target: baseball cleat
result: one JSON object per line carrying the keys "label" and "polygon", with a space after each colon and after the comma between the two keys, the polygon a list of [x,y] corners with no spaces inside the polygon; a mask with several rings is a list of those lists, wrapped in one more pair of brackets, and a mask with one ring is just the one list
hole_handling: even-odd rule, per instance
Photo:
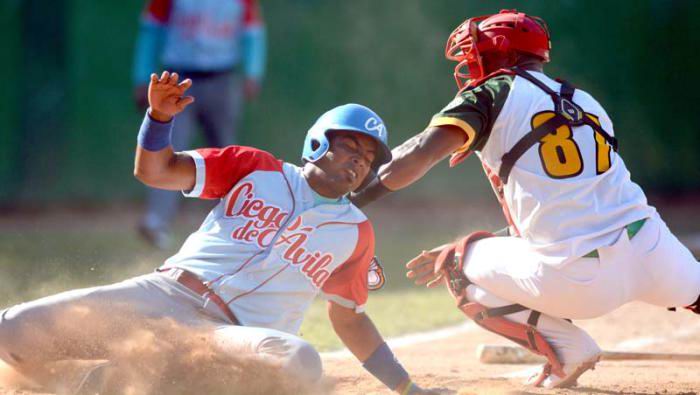
{"label": "baseball cleat", "polygon": [[551,372],[551,365],[547,364],[543,365],[542,369],[527,380],[525,384],[536,387],[541,387],[550,389],[557,388],[567,388],[577,386],[577,379],[584,373],[589,370],[594,370],[596,364],[600,359],[600,354],[597,354],[583,362],[574,364],[566,364],[562,367],[567,376],[561,377]]}

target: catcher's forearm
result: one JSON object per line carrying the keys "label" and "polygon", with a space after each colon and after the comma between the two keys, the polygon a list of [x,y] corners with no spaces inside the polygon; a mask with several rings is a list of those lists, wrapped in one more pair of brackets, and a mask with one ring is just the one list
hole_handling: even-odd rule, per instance
{"label": "catcher's forearm", "polygon": [[377,177],[365,188],[351,196],[351,200],[359,207],[366,205],[394,191],[407,187],[421,178],[434,166],[465,143],[465,135],[460,129],[453,127],[431,127],[416,135],[399,146],[392,151],[393,160],[381,168]]}
{"label": "catcher's forearm", "polygon": [[362,207],[387,195],[394,191],[401,189],[411,184],[421,178],[434,164],[429,158],[426,142],[426,131],[408,140],[392,151],[392,161],[381,168],[378,175],[364,188],[357,192],[351,194],[350,199],[356,206]]}
{"label": "catcher's forearm", "polygon": [[430,134],[428,129],[403,143],[392,151],[393,158],[391,162],[382,167],[379,172],[378,177],[387,189],[394,191],[407,187],[424,176],[424,174],[444,157],[435,157],[432,148],[429,144]]}
{"label": "catcher's forearm", "polygon": [[410,185],[421,178],[435,165],[465,144],[466,135],[461,129],[450,126],[441,126],[439,127],[430,127],[397,147],[392,152],[393,160],[381,168],[379,175],[382,182],[389,190],[396,191]]}
{"label": "catcher's forearm", "polygon": [[351,193],[349,199],[358,207],[363,207],[393,192],[384,186],[379,177],[374,177],[367,185],[367,186],[358,192]]}

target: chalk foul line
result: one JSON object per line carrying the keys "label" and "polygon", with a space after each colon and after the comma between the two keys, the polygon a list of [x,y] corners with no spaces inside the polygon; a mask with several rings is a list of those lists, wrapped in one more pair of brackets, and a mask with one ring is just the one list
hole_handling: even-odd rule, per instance
{"label": "chalk foul line", "polygon": [[[444,328],[424,332],[420,332],[404,335],[386,340],[387,344],[393,349],[397,349],[414,345],[426,343],[470,332],[478,328],[478,326],[472,322],[466,322],[461,324]],[[324,360],[336,360],[350,357],[353,355],[346,349],[335,351],[319,353]]]}
{"label": "chalk foul line", "polygon": [[[642,349],[654,345],[662,344],[670,341],[687,337],[697,333],[700,329],[700,324],[698,324],[678,329],[665,336],[654,337],[652,336],[645,336],[628,339],[615,344],[611,349],[618,351],[630,351]],[[541,369],[539,365],[509,373],[498,375],[495,377],[502,378],[521,378],[530,377]]]}

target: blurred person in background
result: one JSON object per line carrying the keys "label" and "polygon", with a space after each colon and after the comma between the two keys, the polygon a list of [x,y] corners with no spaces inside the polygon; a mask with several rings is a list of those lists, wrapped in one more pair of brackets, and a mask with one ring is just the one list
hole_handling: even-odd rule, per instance
{"label": "blurred person in background", "polygon": [[[201,127],[208,146],[221,147],[236,143],[237,129],[243,107],[243,100],[254,100],[259,93],[263,77],[266,54],[266,41],[264,25],[257,0],[149,0],[142,15],[139,33],[135,47],[133,68],[134,100],[141,111],[148,106],[147,91],[150,75],[155,70],[164,67],[196,82],[191,91],[198,101],[179,116],[173,132],[172,143],[177,152],[189,148],[196,128]],[[144,239],[157,248],[166,249],[171,245],[170,226],[178,207],[180,197],[177,192],[149,189],[147,200],[147,209],[139,225],[139,232]]]}

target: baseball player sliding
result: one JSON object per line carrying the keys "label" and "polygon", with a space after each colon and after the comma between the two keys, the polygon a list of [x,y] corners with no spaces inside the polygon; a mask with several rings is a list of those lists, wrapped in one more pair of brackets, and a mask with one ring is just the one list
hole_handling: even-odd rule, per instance
{"label": "baseball player sliding", "polygon": [[382,167],[377,178],[352,199],[360,206],[413,183],[449,154],[452,167],[474,151],[480,159],[509,222],[510,236],[500,237],[480,231],[421,254],[407,264],[408,276],[418,284],[437,285],[444,279],[462,311],[485,328],[517,342],[549,359],[540,372],[529,383],[547,388],[573,386],[580,375],[595,365],[601,352],[594,339],[568,319],[588,319],[603,315],[630,301],[640,301],[663,307],[684,306],[700,314],[700,265],[671,232],[634,182],[617,151],[612,122],[603,108],[592,96],[566,82],[552,79],[543,73],[543,65],[550,60],[550,37],[544,20],[508,9],[497,14],[467,19],[452,32],[446,46],[446,58],[459,62],[454,73],[460,92],[444,109],[434,116],[425,130],[393,150],[393,160]]}
{"label": "baseball player sliding", "polygon": [[[318,293],[328,300],[328,316],[337,335],[372,375],[398,394],[430,394],[415,385],[390,350],[368,316],[363,311],[368,295],[368,270],[375,270],[372,279],[381,276],[374,259],[374,233],[369,220],[344,196],[361,185],[372,168],[391,160],[386,128],[380,117],[365,106],[349,104],[334,108],[321,116],[308,132],[304,143],[302,168],[279,160],[263,150],[239,146],[174,153],[169,140],[175,116],[195,100],[185,92],[192,84],[191,80],[178,81],[178,74],[165,72],[161,76],[151,75],[148,97],[150,107],[139,132],[135,158],[135,176],[149,187],[184,191],[185,196],[220,200],[197,231],[190,235],[180,250],[154,272],[115,284],[66,292],[8,308],[0,313],[0,357],[20,372],[45,385],[55,380],[49,367],[55,361],[77,359],[112,360],[105,343],[132,329],[148,328],[151,321],[166,318],[185,328],[203,328],[212,338],[219,357],[240,357],[241,349],[255,358],[272,361],[288,376],[314,383],[322,375],[321,358],[310,344],[296,336],[307,308]],[[92,371],[75,393],[102,392],[99,372],[110,367],[109,362]],[[82,319],[91,309],[105,313],[100,323]],[[65,324],[82,320],[80,325]]]}

